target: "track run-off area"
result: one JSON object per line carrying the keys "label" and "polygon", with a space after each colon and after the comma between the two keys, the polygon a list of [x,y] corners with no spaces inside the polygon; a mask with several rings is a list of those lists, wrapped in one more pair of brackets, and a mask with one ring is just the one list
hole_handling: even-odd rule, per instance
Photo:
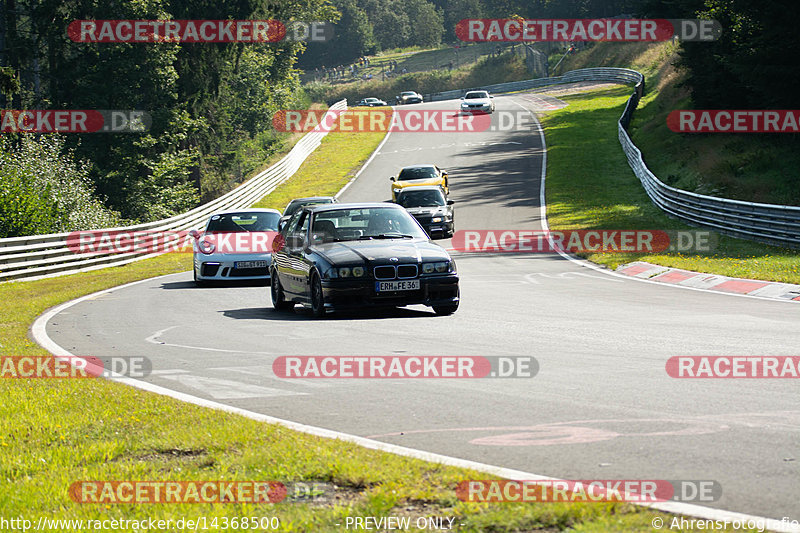
{"label": "track run-off area", "polygon": [[[148,280],[82,300],[47,318],[46,335],[62,348],[80,356],[145,356],[154,367],[147,383],[239,409],[413,449],[563,479],[715,480],[723,490],[716,502],[694,502],[705,507],[772,518],[800,519],[800,397],[795,379],[674,379],[664,370],[667,359],[677,356],[796,356],[800,340],[800,305],[663,285],[614,275],[556,254],[453,253],[461,281],[461,308],[452,316],[437,317],[426,306],[333,315],[319,321],[298,306],[293,313],[277,313],[270,304],[269,288],[262,285],[194,287],[191,272]],[[495,96],[497,111],[522,112],[524,128],[476,132],[394,132],[388,136],[354,182],[341,193],[340,201],[384,201],[390,197],[390,180],[404,165],[431,163],[448,170],[457,230],[547,229],[542,200],[547,192],[542,180],[546,163],[545,137],[533,113],[558,103],[544,92]],[[324,356],[534,356],[540,366],[536,377],[520,379],[290,379],[276,377],[271,366],[276,357],[293,355]],[[410,109],[458,109],[458,100],[406,106]],[[449,239],[436,242],[450,249]]]}

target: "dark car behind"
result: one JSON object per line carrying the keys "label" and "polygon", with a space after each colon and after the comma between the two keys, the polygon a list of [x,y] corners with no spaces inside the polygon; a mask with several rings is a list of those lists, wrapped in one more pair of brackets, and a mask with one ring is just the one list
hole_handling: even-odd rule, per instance
{"label": "dark car behind", "polygon": [[400,206],[389,203],[363,203],[308,206],[301,208],[283,228],[273,253],[272,273],[274,277],[271,290],[273,305],[277,310],[288,310],[298,303],[310,307],[314,316],[322,317],[327,310],[354,309],[374,306],[393,307],[420,304],[430,306],[437,314],[446,315],[455,312],[459,304],[459,280],[454,262],[444,248],[430,242],[424,231],[410,214]]}
{"label": "dark car behind", "polygon": [[453,201],[448,199],[440,186],[421,186],[402,189],[395,202],[404,207],[420,224],[431,238],[440,237],[448,238],[454,234],[454,216]]}

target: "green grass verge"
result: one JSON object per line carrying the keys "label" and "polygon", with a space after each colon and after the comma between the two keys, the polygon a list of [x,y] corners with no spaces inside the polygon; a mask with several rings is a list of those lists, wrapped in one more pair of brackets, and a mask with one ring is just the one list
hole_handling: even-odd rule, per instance
{"label": "green grass verge", "polygon": [[[543,119],[548,147],[548,162],[546,188],[548,219],[551,229],[694,229],[666,216],[652,204],[628,164],[617,137],[617,123],[632,89],[620,87],[615,89],[593,91],[580,95],[562,97],[570,106],[546,115]],[[671,254],[582,254],[589,260],[613,268],[625,263],[640,260],[671,267],[730,276],[800,284],[800,263],[797,252],[719,235],[717,249],[712,253],[691,255]]]}
{"label": "green grass verge", "polygon": [[[0,419],[0,508],[4,517],[67,519],[193,519],[279,517],[281,531],[340,531],[347,516],[453,516],[458,531],[651,531],[651,521],[656,515],[670,521],[670,516],[619,503],[477,504],[460,502],[455,495],[455,483],[467,479],[486,479],[486,475],[365,449],[351,444],[318,438],[230,414],[186,404],[176,400],[102,380],[0,379],[0,395],[3,415]],[[277,504],[77,504],[68,497],[68,486],[79,480],[147,480],[151,481],[218,480],[272,480],[284,482],[322,482],[336,486],[316,499],[290,501]],[[5,303],[0,316],[3,355],[48,355],[28,337],[29,325],[48,308],[91,292],[158,275],[184,271],[192,266],[189,254],[170,254],[124,266],[44,280],[0,284],[0,297]],[[261,203],[280,207],[293,195],[330,194],[353,173],[354,163],[367,157],[377,140],[367,135],[331,134],[298,176]]]}
{"label": "green grass verge", "polygon": [[379,144],[386,134],[382,132],[332,132],[323,138],[321,145],[309,156],[298,171],[286,182],[282,184],[274,191],[257,202],[253,207],[272,208],[282,211],[292,199],[307,196],[333,196],[348,182]]}

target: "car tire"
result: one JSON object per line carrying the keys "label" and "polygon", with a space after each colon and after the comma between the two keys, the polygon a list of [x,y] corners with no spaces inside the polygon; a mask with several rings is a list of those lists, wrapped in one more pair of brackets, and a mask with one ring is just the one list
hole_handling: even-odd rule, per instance
{"label": "car tire", "polygon": [[276,272],[274,270],[271,275],[271,286],[270,290],[273,308],[277,311],[288,311],[295,307],[293,303],[286,300]]}
{"label": "car tire", "polygon": [[433,306],[433,310],[436,315],[443,316],[450,315],[456,312],[460,304],[456,303],[454,304],[443,305],[437,306]]}
{"label": "car tire", "polygon": [[193,278],[195,286],[201,288],[206,287],[208,286],[208,282],[203,280],[199,280],[195,269],[193,266]]}
{"label": "car tire", "polygon": [[317,318],[325,317],[324,297],[320,278],[315,272],[312,276],[310,286],[311,307],[312,315]]}

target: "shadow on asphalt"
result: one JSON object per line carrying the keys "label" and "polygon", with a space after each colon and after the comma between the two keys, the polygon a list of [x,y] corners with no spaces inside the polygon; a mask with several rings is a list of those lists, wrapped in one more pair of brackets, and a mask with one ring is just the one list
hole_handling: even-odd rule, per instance
{"label": "shadow on asphalt", "polygon": [[270,307],[247,308],[219,311],[224,317],[242,320],[304,321],[311,320],[363,320],[409,318],[430,318],[436,316],[434,312],[405,308],[373,308],[357,310],[330,312],[322,319],[313,317],[310,310],[298,305],[292,311],[280,312]]}
{"label": "shadow on asphalt", "polygon": [[160,287],[152,287],[157,289],[174,290],[216,289],[225,288],[248,287],[267,287],[271,284],[265,280],[233,280],[231,281],[218,281],[205,282],[203,286],[199,287],[192,281],[166,282],[161,284]]}

